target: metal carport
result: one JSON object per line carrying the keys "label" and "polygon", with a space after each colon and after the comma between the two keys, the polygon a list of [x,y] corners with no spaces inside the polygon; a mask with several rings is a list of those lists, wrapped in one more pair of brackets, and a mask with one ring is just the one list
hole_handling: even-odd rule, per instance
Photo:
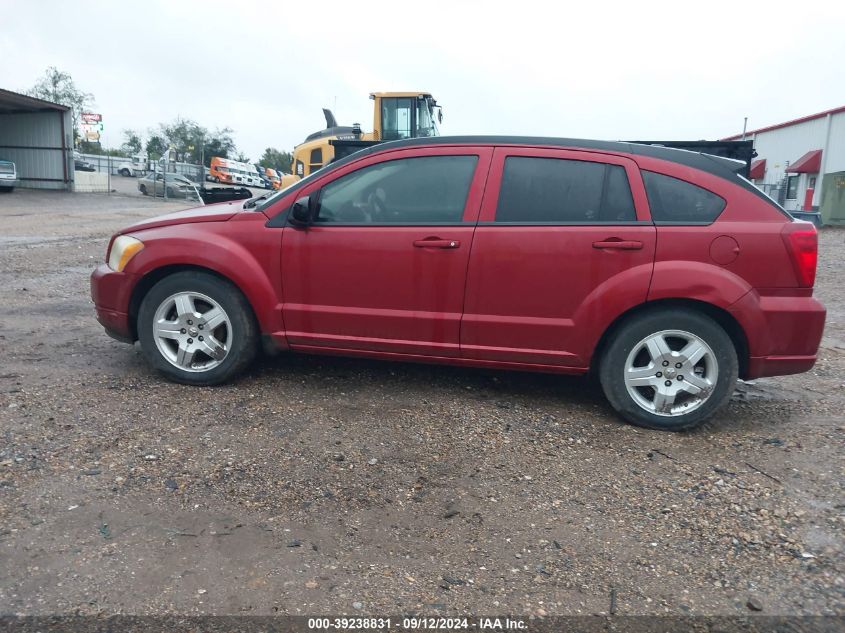
{"label": "metal carport", "polygon": [[68,107],[9,91],[0,89],[0,158],[15,162],[21,187],[71,190],[73,186],[72,125],[71,113]]}

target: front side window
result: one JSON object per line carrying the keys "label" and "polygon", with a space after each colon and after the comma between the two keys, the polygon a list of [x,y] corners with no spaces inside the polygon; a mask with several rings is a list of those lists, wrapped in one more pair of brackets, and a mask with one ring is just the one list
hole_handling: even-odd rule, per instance
{"label": "front side window", "polygon": [[371,165],[335,180],[322,189],[316,222],[321,223],[364,224],[445,224],[461,222],[469,189],[478,159],[478,156],[432,156],[393,160]]}
{"label": "front side window", "polygon": [[788,176],[787,185],[787,190],[786,199],[793,200],[797,199],[798,193],[798,189],[799,175]]}
{"label": "front side window", "polygon": [[726,204],[724,199],[708,190],[685,181],[655,172],[643,171],[642,173],[653,221],[660,223],[712,223],[720,215]]}
{"label": "front side window", "polygon": [[637,219],[627,175],[623,167],[596,162],[551,158],[522,157],[510,156],[505,161],[495,221],[510,223],[547,223],[552,224],[629,222]]}

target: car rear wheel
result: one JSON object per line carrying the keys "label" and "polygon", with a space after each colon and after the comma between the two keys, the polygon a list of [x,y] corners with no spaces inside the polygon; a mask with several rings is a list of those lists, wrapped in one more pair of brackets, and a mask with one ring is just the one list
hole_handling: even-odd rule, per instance
{"label": "car rear wheel", "polygon": [[141,195],[147,195],[147,190],[145,185],[143,184],[142,183],[139,187],[139,191],[143,194]]}
{"label": "car rear wheel", "polygon": [[119,171],[120,175],[125,176],[123,177],[128,177],[131,175],[130,174],[129,170],[124,168]]}
{"label": "car rear wheel", "polygon": [[646,312],[632,317],[613,334],[602,356],[599,375],[604,392],[610,403],[623,418],[634,424],[653,429],[677,431],[690,429],[703,423],[728,401],[734,389],[738,373],[738,360],[733,342],[721,326],[705,315],[690,310],[671,308]]}
{"label": "car rear wheel", "polygon": [[258,347],[258,330],[251,308],[239,290],[230,283],[207,273],[191,271],[173,274],[160,281],[148,292],[141,304],[138,316],[137,329],[142,349],[153,367],[170,379],[181,383],[195,385],[211,385],[223,382],[243,371],[254,360]]}

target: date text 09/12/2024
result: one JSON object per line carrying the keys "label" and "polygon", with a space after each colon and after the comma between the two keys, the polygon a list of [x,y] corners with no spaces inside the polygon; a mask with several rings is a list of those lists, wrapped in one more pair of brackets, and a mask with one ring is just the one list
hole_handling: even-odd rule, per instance
{"label": "date text 09/12/2024", "polygon": [[394,628],[405,630],[463,630],[516,631],[527,629],[527,623],[521,619],[517,619],[493,617],[482,617],[474,619],[463,617],[448,618],[424,617],[409,617],[398,619],[372,617],[308,618],[308,629],[312,631],[351,630],[390,630]]}

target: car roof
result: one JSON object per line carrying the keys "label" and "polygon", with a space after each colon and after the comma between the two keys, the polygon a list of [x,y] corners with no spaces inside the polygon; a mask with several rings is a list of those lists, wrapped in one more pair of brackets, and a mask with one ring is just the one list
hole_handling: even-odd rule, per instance
{"label": "car roof", "polygon": [[480,145],[572,148],[641,155],[666,160],[709,172],[718,171],[719,176],[724,168],[734,173],[745,164],[744,162],[692,151],[656,145],[641,144],[629,142],[550,137],[479,135],[444,136],[407,139],[386,142],[369,148],[375,151],[381,151],[403,147],[434,145]]}
{"label": "car roof", "polygon": [[402,148],[433,146],[442,145],[556,147],[574,149],[582,149],[647,156],[687,166],[722,178],[770,202],[769,198],[750,182],[739,176],[738,171],[746,165],[743,161],[687,150],[656,145],[629,142],[547,137],[485,135],[469,135],[465,136],[443,136],[406,139],[385,142],[364,148],[326,166],[332,168],[360,158],[364,156]]}
{"label": "car roof", "polygon": [[425,137],[382,142],[361,149],[331,162],[312,174],[282,190],[286,195],[298,190],[311,180],[311,176],[323,175],[360,158],[397,149],[432,146],[477,146],[481,145],[498,146],[551,147],[582,149],[647,156],[691,167],[719,177],[749,192],[780,209],[774,201],[749,181],[739,175],[738,170],[744,166],[745,162],[694,151],[642,143],[548,137],[487,135]]}

